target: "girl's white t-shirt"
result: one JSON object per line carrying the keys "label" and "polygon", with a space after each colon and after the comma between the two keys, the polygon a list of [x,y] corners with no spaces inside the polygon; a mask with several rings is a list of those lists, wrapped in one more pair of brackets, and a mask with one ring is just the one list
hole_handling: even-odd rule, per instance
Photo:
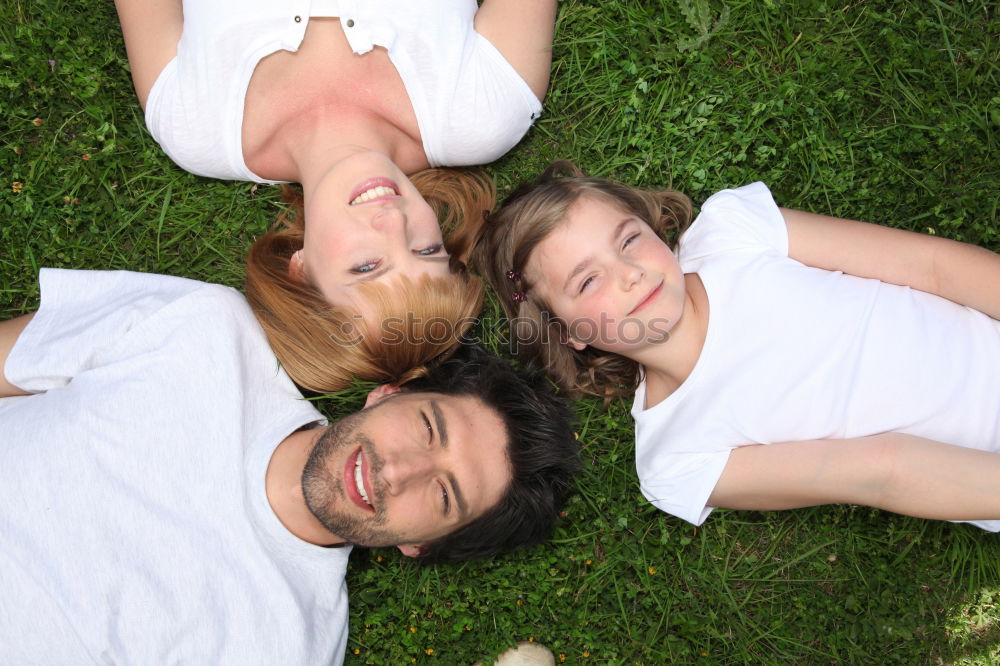
{"label": "girl's white t-shirt", "polygon": [[[699,274],[709,298],[709,325],[702,353],[688,379],[669,397],[647,410],[645,381],[639,385],[632,410],[636,423],[636,461],[643,494],[659,509],[700,525],[714,509],[706,503],[723,471],[730,451],[737,446],[815,439],[842,439],[896,431],[972,448],[1000,451],[1000,321],[942,298],[905,287],[809,267],[789,258],[787,230],[783,218],[766,185],[758,183],[713,194],[680,242],[679,258],[683,272]],[[1000,520],[970,521],[990,531],[1000,531]]]}

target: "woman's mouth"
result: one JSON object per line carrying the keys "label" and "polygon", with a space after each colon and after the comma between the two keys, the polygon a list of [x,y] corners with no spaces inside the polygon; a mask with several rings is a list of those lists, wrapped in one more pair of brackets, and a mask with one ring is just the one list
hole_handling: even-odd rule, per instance
{"label": "woman's mouth", "polygon": [[399,189],[396,183],[389,179],[381,177],[366,180],[355,188],[352,192],[350,198],[349,205],[355,205],[380,201],[399,196]]}

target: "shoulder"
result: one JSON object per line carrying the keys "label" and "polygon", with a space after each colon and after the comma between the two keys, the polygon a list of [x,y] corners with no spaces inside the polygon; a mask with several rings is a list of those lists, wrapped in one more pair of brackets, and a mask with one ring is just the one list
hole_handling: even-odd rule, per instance
{"label": "shoulder", "polygon": [[788,233],[782,214],[766,185],[758,182],[738,188],[722,190],[706,200],[693,224],[680,239],[680,259],[686,272],[697,271],[697,266],[684,265],[717,253],[745,249],[772,249],[787,257],[788,250]]}

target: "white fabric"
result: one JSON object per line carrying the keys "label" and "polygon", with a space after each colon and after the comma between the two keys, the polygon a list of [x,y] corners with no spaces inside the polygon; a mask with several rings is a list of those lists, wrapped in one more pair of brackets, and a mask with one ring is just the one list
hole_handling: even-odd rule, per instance
{"label": "white fabric", "polygon": [[[757,183],[713,195],[679,244],[682,271],[700,275],[709,299],[709,323],[703,350],[690,376],[670,397],[646,410],[645,381],[640,386],[631,412],[636,421],[637,465],[643,494],[660,509],[699,525],[713,509],[706,504],[733,448],[751,443],[850,438],[896,430],[970,448],[1000,451],[1000,323],[976,311],[920,291],[805,266],[787,257],[787,229],[767,187]],[[969,521],[991,531],[1000,531],[1000,521]]]}
{"label": "white fabric", "polygon": [[402,80],[416,116],[426,156],[432,166],[458,166],[489,163],[503,155],[520,140],[540,114],[542,105],[530,88],[490,42],[473,30],[476,0],[312,0],[184,0],[184,24],[176,55],[165,67],[150,90],[145,117],[150,132],[174,163],[193,173],[216,178],[268,182],[250,171],[243,158],[242,127],[246,92],[258,61],[279,50],[297,51],[306,31],[310,16],[337,16],[354,54],[365,54],[376,46],[385,47]]}
{"label": "white fabric", "polygon": [[342,662],[347,638],[347,596],[344,578],[349,548],[325,549],[300,541],[283,527],[268,505],[264,485],[265,471],[275,446],[301,426],[322,420],[279,367],[243,297],[231,289],[177,278],[133,273],[42,270],[42,306],[17,342],[3,369],[11,383],[39,394],[0,400],[0,664],[325,664]]}

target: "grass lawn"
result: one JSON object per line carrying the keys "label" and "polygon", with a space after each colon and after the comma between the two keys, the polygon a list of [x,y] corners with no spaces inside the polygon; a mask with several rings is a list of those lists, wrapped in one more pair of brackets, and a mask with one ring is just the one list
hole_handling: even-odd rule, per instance
{"label": "grass lawn", "polygon": [[[511,154],[488,168],[504,191],[558,157],[572,158],[591,172],[645,185],[671,184],[700,202],[719,189],[762,179],[781,205],[947,236],[1000,250],[1000,20],[996,4],[982,0],[879,2],[864,0],[565,0],[560,3],[552,81],[544,116]],[[349,576],[352,609],[348,664],[472,663],[522,639],[543,642],[568,664],[791,663],[993,664],[1000,662],[1000,537],[969,526],[916,520],[858,507],[828,507],[777,514],[718,511],[699,529],[652,509],[637,491],[628,405],[581,402],[578,431],[587,466],[551,544],[491,562],[422,569],[390,551],[355,551]],[[161,272],[240,286],[246,248],[275,218],[278,188],[200,179],[173,166],[147,134],[133,90],[111,0],[0,0],[0,317],[6,318],[37,307],[37,271],[40,266]],[[504,349],[504,327],[492,302],[479,325],[480,335],[495,349]],[[325,402],[332,416],[360,407],[360,387]]]}

